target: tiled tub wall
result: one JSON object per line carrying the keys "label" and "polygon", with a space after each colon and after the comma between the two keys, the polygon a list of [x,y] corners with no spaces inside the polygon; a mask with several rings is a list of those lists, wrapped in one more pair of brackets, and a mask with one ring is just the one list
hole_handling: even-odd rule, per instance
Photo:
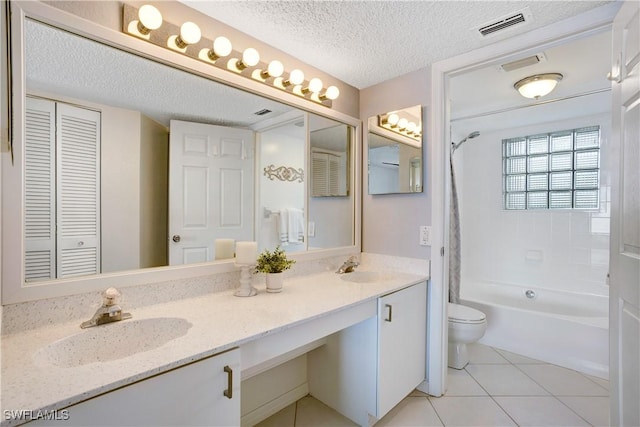
{"label": "tiled tub wall", "polygon": [[[462,266],[463,282],[487,281],[527,285],[571,291],[588,292],[607,295],[606,276],[608,270],[610,199],[606,151],[609,135],[609,116],[605,114],[533,126],[501,130],[484,134],[468,143],[457,153],[461,159],[456,159],[456,170],[460,191],[462,238]],[[533,134],[578,128],[595,124],[601,126],[600,205],[599,210],[539,210],[507,211],[503,209],[502,194],[502,139]]]}

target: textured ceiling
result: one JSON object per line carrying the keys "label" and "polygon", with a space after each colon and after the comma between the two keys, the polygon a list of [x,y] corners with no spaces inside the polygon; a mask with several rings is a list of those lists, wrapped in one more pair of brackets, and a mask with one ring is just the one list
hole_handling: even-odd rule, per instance
{"label": "textured ceiling", "polygon": [[[392,0],[372,1],[236,1],[216,1],[180,0],[185,4],[283,51],[356,87],[361,89],[424,67],[434,62],[455,56],[515,35],[565,19],[609,2],[592,0],[586,1],[403,1]],[[533,19],[528,23],[485,38],[481,38],[476,28],[529,7]]]}

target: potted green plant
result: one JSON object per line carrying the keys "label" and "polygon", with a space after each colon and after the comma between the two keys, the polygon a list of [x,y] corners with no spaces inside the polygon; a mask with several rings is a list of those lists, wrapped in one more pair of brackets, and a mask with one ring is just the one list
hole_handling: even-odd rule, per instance
{"label": "potted green plant", "polygon": [[266,273],[266,288],[267,292],[279,292],[282,290],[283,276],[283,271],[290,269],[295,262],[295,260],[288,259],[284,250],[278,245],[271,253],[267,248],[258,256],[255,271],[258,272]]}

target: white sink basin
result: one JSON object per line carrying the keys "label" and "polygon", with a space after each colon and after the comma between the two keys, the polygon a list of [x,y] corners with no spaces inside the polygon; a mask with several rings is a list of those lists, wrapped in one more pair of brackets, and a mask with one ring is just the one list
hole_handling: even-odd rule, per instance
{"label": "white sink basin", "polygon": [[357,283],[366,283],[381,282],[387,280],[389,280],[392,276],[388,274],[384,274],[379,272],[367,271],[354,271],[350,273],[345,273],[341,275],[341,279],[345,281]]}
{"label": "white sink basin", "polygon": [[47,345],[39,350],[34,355],[34,361],[41,366],[74,367],[97,362],[105,362],[125,358],[134,354],[155,349],[160,347],[172,340],[186,335],[192,324],[184,319],[180,318],[163,317],[156,318],[125,320],[86,329],[79,333],[59,340]]}

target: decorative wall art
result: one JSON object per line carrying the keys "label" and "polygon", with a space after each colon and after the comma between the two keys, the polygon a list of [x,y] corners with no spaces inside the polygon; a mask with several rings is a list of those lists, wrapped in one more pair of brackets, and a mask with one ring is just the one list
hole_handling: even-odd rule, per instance
{"label": "decorative wall art", "polygon": [[298,168],[282,166],[276,168],[273,164],[264,168],[264,176],[266,176],[271,180],[277,179],[281,181],[285,181],[292,182],[296,181],[300,183],[303,183],[304,172],[302,168]]}

